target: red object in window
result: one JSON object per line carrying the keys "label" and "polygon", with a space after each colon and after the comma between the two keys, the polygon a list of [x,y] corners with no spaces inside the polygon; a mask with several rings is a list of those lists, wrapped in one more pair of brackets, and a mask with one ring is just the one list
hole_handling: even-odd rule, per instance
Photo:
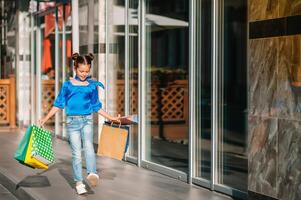
{"label": "red object in window", "polygon": [[67,57],[71,57],[72,55],[72,43],[70,39],[67,39],[66,44],[67,53]]}
{"label": "red object in window", "polygon": [[46,15],[45,18],[45,27],[44,34],[44,38],[47,38],[48,37],[50,33],[54,32],[55,26],[55,19],[54,14],[48,14],[50,15]]}
{"label": "red object in window", "polygon": [[51,51],[51,42],[48,38],[44,39],[43,44],[44,48],[42,60],[42,66],[41,71],[45,73],[49,68],[52,68]]}
{"label": "red object in window", "polygon": [[[45,32],[44,30],[45,35],[44,36],[45,38],[49,36],[49,34],[53,32],[55,28],[55,15],[56,14],[52,13],[45,16]],[[62,30],[63,11],[63,6],[59,6],[58,9],[58,26],[59,30]],[[71,14],[71,9],[70,5],[65,5],[65,22],[66,22],[68,18]]]}

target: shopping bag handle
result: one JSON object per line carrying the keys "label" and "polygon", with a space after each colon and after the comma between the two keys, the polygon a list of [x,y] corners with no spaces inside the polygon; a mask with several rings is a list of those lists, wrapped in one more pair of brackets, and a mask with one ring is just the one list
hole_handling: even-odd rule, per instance
{"label": "shopping bag handle", "polygon": [[[114,122],[115,121],[111,121],[111,126],[113,126]],[[121,121],[119,121],[119,129],[121,126]]]}
{"label": "shopping bag handle", "polygon": [[32,123],[34,124],[30,124],[37,127],[45,129],[43,128],[45,128],[44,125],[40,125],[39,123]]}
{"label": "shopping bag handle", "polygon": [[[36,124],[32,123],[34,124],[30,124],[39,128],[41,128],[45,130],[47,130],[44,125],[39,125],[38,123]],[[48,131],[52,137],[54,137],[54,133],[53,132],[48,130]]]}

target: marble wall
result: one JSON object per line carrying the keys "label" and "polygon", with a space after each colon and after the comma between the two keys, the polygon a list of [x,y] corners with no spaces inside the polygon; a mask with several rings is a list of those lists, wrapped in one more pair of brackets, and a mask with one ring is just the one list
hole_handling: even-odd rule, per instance
{"label": "marble wall", "polygon": [[250,22],[262,20],[279,18],[284,17],[290,16],[299,15],[301,14],[301,1],[299,0],[249,0],[248,3],[248,18]]}
{"label": "marble wall", "polygon": [[[296,35],[273,37],[266,37],[251,39],[249,41],[249,125],[249,165],[248,188],[250,191],[266,195],[276,199],[287,200],[301,200],[301,33]],[[254,22],[269,19],[275,19],[290,16],[301,15],[301,0],[249,0],[249,22]]]}

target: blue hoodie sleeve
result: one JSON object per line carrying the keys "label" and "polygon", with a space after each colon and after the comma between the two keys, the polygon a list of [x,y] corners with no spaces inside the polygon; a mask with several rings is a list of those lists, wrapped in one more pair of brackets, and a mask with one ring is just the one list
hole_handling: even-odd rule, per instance
{"label": "blue hoodie sleeve", "polygon": [[65,107],[67,99],[68,87],[68,83],[67,81],[65,82],[64,83],[59,93],[59,94],[56,98],[53,104],[53,106],[63,109]]}

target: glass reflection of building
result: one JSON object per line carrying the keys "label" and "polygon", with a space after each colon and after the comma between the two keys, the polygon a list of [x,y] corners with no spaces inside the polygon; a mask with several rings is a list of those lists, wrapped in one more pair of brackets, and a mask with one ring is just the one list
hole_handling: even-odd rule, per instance
{"label": "glass reflection of building", "polygon": [[[98,91],[105,110],[112,114],[132,115],[138,114],[139,124],[130,126],[130,147],[126,157],[127,161],[178,179],[231,195],[246,197],[247,187],[247,165],[246,142],[247,135],[246,124],[247,94],[246,89],[247,81],[246,46],[247,36],[246,1],[238,1],[224,0],[223,4],[210,0],[179,0],[171,2],[166,0],[74,0],[61,3],[38,2],[35,9],[31,14],[31,40],[32,68],[31,75],[34,79],[31,96],[33,122],[47,111],[63,82],[73,75],[71,58],[71,52],[79,52],[80,54],[93,53],[95,57],[92,68],[92,76],[105,83],[106,89]],[[64,112],[58,114],[48,126],[53,129],[58,137],[66,138]],[[95,114],[94,119],[95,130],[94,143],[98,144],[98,135],[103,119]],[[55,79],[51,80],[42,79],[49,68],[55,69]]]}

